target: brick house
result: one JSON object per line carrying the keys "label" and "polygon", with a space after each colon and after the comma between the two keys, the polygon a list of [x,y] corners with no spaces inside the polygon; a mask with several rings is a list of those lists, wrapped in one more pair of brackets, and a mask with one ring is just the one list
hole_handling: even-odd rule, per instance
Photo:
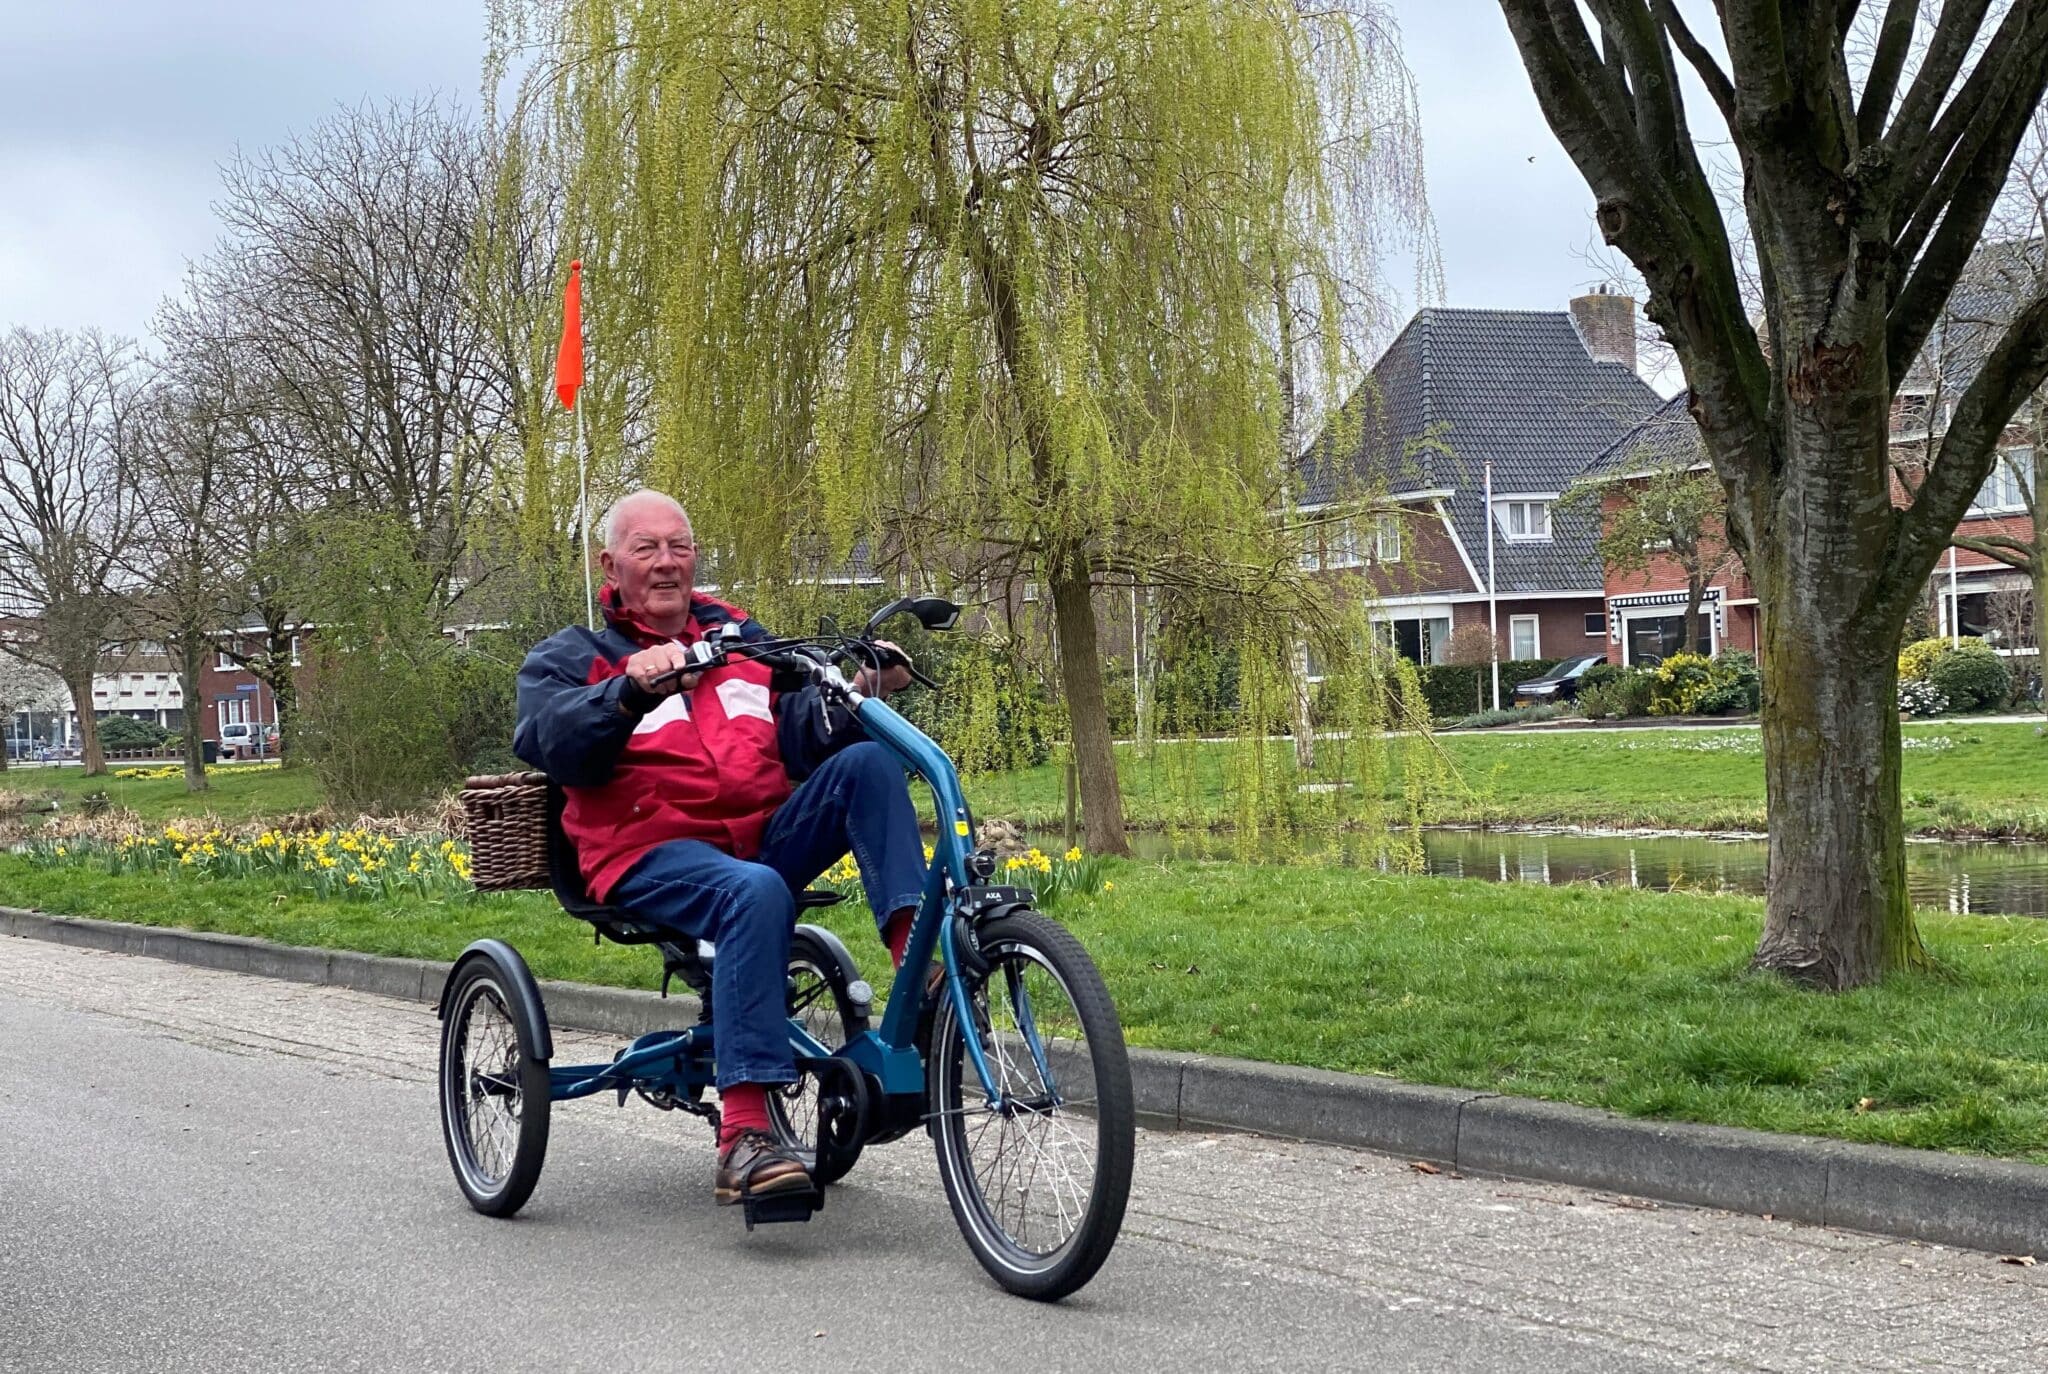
{"label": "brick house", "polygon": [[[1593,510],[1558,502],[1574,480],[1660,403],[1636,372],[1634,301],[1625,296],[1601,293],[1575,298],[1566,312],[1426,308],[1410,321],[1299,468],[1298,508],[1305,518],[1326,517],[1304,565],[1364,580],[1374,601],[1369,613],[1384,641],[1417,664],[1445,663],[1451,635],[1461,627],[1496,625],[1500,658],[1557,658],[1601,650],[1607,641],[1606,597]],[[1400,514],[1341,519],[1345,505],[1365,502]]]}
{"label": "brick house", "polygon": [[[1690,645],[1683,625],[1689,578],[1683,566],[1668,554],[1650,554],[1642,570],[1603,567],[1608,633],[1605,646],[1610,662],[1648,665],[1684,648],[1711,655],[1730,648],[1754,652],[1758,644],[1757,601],[1741,561],[1728,558],[1717,533],[1709,530],[1702,542],[1703,564],[1720,569],[1708,583]],[[1587,467],[1582,480],[1601,485],[1600,514],[1603,522],[1635,498],[1633,492],[1652,474],[1671,471],[1705,472],[1709,469],[1697,425],[1688,411],[1689,393],[1683,391],[1661,405]]]}
{"label": "brick house", "polygon": [[[2035,266],[2026,245],[1991,245],[1981,250],[1922,354],[1900,382],[1889,419],[1893,501],[1903,507],[1920,481],[1960,397],[2017,301],[2030,289]],[[1951,547],[1929,582],[1930,621],[1937,636],[1986,637],[2003,653],[2033,649],[2030,619],[2009,613],[2029,591],[2027,575],[1977,551]],[[1652,558],[1644,572],[1605,569],[1610,660],[1629,664],[1671,652],[1684,642],[1685,571],[1669,558]],[[1601,503],[1603,519],[1630,499],[1630,488],[1655,471],[1707,469],[1703,443],[1683,392],[1658,408],[1586,469],[1586,480],[1608,484]],[[2034,456],[2034,407],[2024,407],[2002,438],[1999,459],[1955,533],[1961,539],[1999,533],[2030,542],[2035,531],[2028,509],[2039,473]],[[1758,647],[1757,600],[1739,560],[1729,560],[1706,594],[1693,647],[1702,653]]]}

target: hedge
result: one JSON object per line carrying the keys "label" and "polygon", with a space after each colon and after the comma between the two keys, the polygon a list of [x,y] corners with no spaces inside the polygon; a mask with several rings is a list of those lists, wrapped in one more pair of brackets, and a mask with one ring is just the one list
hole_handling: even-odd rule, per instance
{"label": "hedge", "polygon": [[[1435,717],[1462,717],[1491,706],[1490,665],[1427,665],[1417,671],[1424,698]],[[1523,682],[1539,677],[1563,659],[1557,658],[1503,661],[1499,664],[1501,700],[1504,705],[1509,702],[1513,688]]]}

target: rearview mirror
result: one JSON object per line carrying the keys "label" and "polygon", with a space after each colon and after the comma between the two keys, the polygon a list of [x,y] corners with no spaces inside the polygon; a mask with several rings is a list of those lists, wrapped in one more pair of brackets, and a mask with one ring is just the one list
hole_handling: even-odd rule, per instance
{"label": "rearview mirror", "polygon": [[957,623],[961,608],[947,599],[936,597],[915,599],[908,608],[928,631],[943,631],[953,629]]}
{"label": "rearview mirror", "polygon": [[937,597],[899,598],[876,611],[867,624],[866,633],[871,636],[888,620],[899,614],[907,612],[915,616],[927,630],[940,631],[952,629],[956,625],[960,612],[960,607],[946,599]]}

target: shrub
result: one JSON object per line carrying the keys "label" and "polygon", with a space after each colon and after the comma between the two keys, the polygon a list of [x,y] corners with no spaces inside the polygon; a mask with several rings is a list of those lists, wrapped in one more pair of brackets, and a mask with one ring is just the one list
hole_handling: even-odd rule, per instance
{"label": "shrub", "polygon": [[2004,661],[1987,645],[1977,640],[1966,640],[1937,656],[1924,678],[1942,692],[1952,709],[1965,711],[2003,706],[2011,690],[2011,677]]}
{"label": "shrub", "polygon": [[1702,655],[1680,652],[1666,657],[1651,676],[1650,715],[1680,715],[1697,713],[1701,700],[1713,684],[1712,661]]}
{"label": "shrub", "polygon": [[1579,678],[1579,686],[1582,693],[1585,689],[1609,683],[1626,675],[1631,670],[1622,665],[1611,662],[1603,662],[1588,668]]}
{"label": "shrub", "polygon": [[1946,638],[1935,637],[1917,640],[1907,645],[1900,654],[1898,660],[1899,676],[1902,682],[1923,680],[1927,677],[1935,662],[1950,646]]}
{"label": "shrub", "polygon": [[126,716],[116,715],[98,721],[100,743],[106,748],[119,749],[156,748],[164,742],[168,734],[167,730],[153,722]]}
{"label": "shrub", "polygon": [[1753,712],[1760,707],[1761,679],[1754,655],[1744,651],[1734,650],[1725,652],[1713,660],[1710,687],[1700,698],[1696,708],[1701,714],[1718,714],[1732,711]]}
{"label": "shrub", "polygon": [[[1419,668],[1417,675],[1424,699],[1433,715],[1438,718],[1459,718],[1488,707],[1491,694],[1491,667],[1483,662],[1475,665],[1452,664],[1425,665]],[[1557,663],[1557,659],[1506,660],[1499,665],[1501,700],[1507,702],[1514,687],[1543,674]]]}
{"label": "shrub", "polygon": [[1949,709],[1948,697],[1931,682],[1924,679],[1917,679],[1901,683],[1899,690],[1899,708],[1913,716],[1925,717],[1940,715]]}
{"label": "shrub", "polygon": [[[1652,707],[1653,673],[1636,668],[1608,665],[1611,669],[1590,687],[1582,685],[1578,699],[1581,710],[1590,718],[1623,717],[1638,717],[1650,714]],[[1601,671],[1597,667],[1588,673]]]}

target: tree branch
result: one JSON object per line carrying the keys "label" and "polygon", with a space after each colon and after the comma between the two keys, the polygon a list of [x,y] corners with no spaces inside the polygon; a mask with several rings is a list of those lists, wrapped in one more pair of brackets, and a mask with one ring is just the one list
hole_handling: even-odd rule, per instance
{"label": "tree branch", "polygon": [[[1651,0],[1657,19],[1670,39],[1693,67],[1732,131],[1736,119],[1735,98],[1732,80],[1690,30],[1672,0]],[[1902,4],[1910,4],[1913,0],[1896,0]]]}
{"label": "tree branch", "polygon": [[1910,506],[1898,519],[1880,595],[1910,597],[1959,524],[1996,460],[1995,449],[2021,400],[2037,391],[2048,376],[2048,295],[2040,295],[2019,312],[1960,399],[1935,459]]}
{"label": "tree branch", "polygon": [[1920,0],[1891,0],[1881,24],[1871,67],[1857,113],[1858,142],[1862,146],[1870,146],[1879,141],[1897,90],[1898,83],[1917,23]]}

